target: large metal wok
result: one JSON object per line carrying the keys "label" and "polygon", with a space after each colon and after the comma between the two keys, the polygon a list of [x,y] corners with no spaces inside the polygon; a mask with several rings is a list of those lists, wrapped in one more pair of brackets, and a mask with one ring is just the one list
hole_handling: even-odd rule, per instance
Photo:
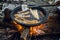
{"label": "large metal wok", "polygon": [[[39,25],[43,23],[44,23],[48,16],[48,14],[42,7],[38,6],[35,6],[31,7],[33,6],[28,6],[29,8],[36,9],[40,11],[44,14],[44,18],[43,16],[40,20],[39,18],[39,23],[33,24],[26,24],[22,22],[19,22],[14,19],[15,18],[14,15],[16,13],[19,11],[21,11],[22,7],[21,9],[21,6],[16,7],[13,11],[12,11],[10,15],[13,20],[22,25],[27,26],[34,26]],[[39,16],[40,16],[40,15],[39,14]],[[33,16],[32,15],[32,17],[33,17]]]}

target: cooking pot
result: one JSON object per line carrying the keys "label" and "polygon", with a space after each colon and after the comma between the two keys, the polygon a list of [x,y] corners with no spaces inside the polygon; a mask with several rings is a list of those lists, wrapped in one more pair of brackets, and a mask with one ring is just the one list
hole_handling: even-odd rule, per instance
{"label": "cooking pot", "polygon": [[41,22],[34,24],[27,24],[20,22],[19,22],[14,19],[15,17],[14,16],[15,12],[16,14],[17,12],[22,10],[21,6],[16,7],[14,10],[13,9],[10,15],[10,16],[12,19],[12,20],[17,22],[17,23],[27,27],[30,26],[34,26],[39,25],[43,23],[45,23],[46,19],[47,21],[48,13],[47,14],[46,10],[39,6],[32,6],[28,5],[28,8],[35,9],[39,10],[40,11],[44,14],[44,18],[43,16],[42,20],[38,20]]}

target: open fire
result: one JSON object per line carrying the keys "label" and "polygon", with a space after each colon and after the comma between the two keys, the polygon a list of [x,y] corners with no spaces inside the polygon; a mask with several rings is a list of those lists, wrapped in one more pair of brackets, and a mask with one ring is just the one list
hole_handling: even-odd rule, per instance
{"label": "open fire", "polygon": [[[45,32],[41,30],[45,27],[45,24],[42,24],[37,26],[31,27],[29,28],[29,32],[30,36],[34,35],[45,34]],[[22,25],[18,24],[14,21],[13,22],[13,23],[16,27],[20,33],[24,30],[24,27]]]}

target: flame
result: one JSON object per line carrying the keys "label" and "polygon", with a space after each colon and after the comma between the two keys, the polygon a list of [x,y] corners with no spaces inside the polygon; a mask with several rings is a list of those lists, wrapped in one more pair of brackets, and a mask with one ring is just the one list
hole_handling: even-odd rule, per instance
{"label": "flame", "polygon": [[41,33],[39,32],[45,33],[40,29],[43,29],[45,26],[45,24],[42,24],[37,26],[31,27],[30,28],[30,35],[37,35]]}
{"label": "flame", "polygon": [[[34,26],[32,27],[31,25],[29,33],[31,35],[36,35],[40,33],[41,32],[37,32],[42,30],[40,29],[43,29],[45,26],[45,24],[40,24],[42,25]],[[14,21],[13,22],[14,24],[20,33],[21,33],[21,32],[24,28],[22,25],[18,24]],[[44,32],[43,31],[43,33],[44,33]]]}
{"label": "flame", "polygon": [[21,32],[22,30],[23,32],[24,27],[22,25],[18,24],[14,21],[13,20],[13,25],[17,27],[15,28],[19,29],[17,30]]}

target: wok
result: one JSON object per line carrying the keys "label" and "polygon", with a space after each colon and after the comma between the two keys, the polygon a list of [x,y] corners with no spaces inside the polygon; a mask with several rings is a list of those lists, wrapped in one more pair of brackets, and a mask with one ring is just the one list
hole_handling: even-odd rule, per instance
{"label": "wok", "polygon": [[[14,19],[15,17],[14,16],[15,12],[16,14],[17,12],[22,10],[21,6],[16,7],[14,10],[13,9],[10,15],[10,16],[12,19],[13,20],[17,22],[17,23],[22,25],[26,27],[34,26],[39,25],[43,23],[45,23],[46,19],[47,21],[48,13],[47,14],[46,10],[39,6],[29,6],[28,4],[28,7],[32,9],[36,9],[40,11],[44,14],[44,18],[43,16],[42,20],[39,19],[40,22],[35,24],[27,24],[20,22],[19,22]],[[39,16],[40,16],[40,15],[39,14]]]}

